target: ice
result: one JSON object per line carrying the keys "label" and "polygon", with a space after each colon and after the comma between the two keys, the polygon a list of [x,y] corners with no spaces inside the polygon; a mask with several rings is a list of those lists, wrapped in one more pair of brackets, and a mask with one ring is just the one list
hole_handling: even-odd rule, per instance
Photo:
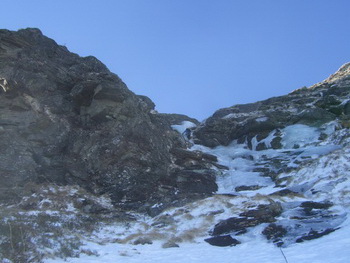
{"label": "ice", "polygon": [[320,136],[320,132],[319,129],[305,125],[300,124],[296,124],[287,127],[282,130],[282,131],[284,135],[282,139],[282,144],[284,148],[289,149],[295,148],[298,147],[302,147],[308,144],[312,143],[317,142]]}
{"label": "ice", "polygon": [[311,157],[316,158],[320,156],[325,155],[336,150],[341,148],[341,146],[337,145],[322,145],[320,146],[314,146],[308,147],[298,156],[301,157]]}
{"label": "ice", "polygon": [[[254,192],[264,194],[271,193],[277,190],[274,183],[270,178],[261,176],[262,174],[254,171],[257,168],[264,168],[263,163],[269,163],[268,159],[279,158],[279,163],[284,162],[290,168],[298,168],[302,162],[308,159],[315,159],[341,148],[341,146],[331,144],[323,145],[319,145],[319,138],[321,133],[321,129],[300,124],[296,124],[287,127],[281,130],[283,149],[271,149],[271,142],[276,136],[276,130],[274,130],[264,139],[258,142],[256,136],[251,140],[252,149],[248,148],[247,144],[238,144],[235,140],[229,146],[219,146],[212,149],[198,145],[193,146],[192,150],[200,150],[217,156],[220,164],[229,167],[229,171],[217,177],[218,193],[236,193],[235,188],[238,186],[262,186],[260,190]],[[336,123],[330,123],[322,128],[322,130],[326,130],[330,134],[335,131]],[[311,188],[300,185],[296,185],[292,187],[298,192],[304,192]],[[256,146],[260,143],[264,143],[268,149],[260,151],[256,151]]]}
{"label": "ice", "polygon": [[340,128],[340,124],[336,121],[332,121],[332,122],[327,123],[322,126],[321,128],[323,128],[323,132],[328,135],[334,134],[333,133],[337,130],[335,129]]}

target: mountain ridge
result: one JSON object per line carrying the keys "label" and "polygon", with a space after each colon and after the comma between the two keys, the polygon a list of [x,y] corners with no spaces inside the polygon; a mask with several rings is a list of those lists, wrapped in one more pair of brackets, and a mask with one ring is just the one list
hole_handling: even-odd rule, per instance
{"label": "mountain ridge", "polygon": [[[0,241],[0,257],[15,262],[38,262],[50,257],[75,257],[84,252],[83,242],[149,244],[156,240],[164,241],[164,246],[177,246],[184,242],[207,242],[214,245],[238,245],[245,242],[253,232],[278,246],[286,247],[291,244],[313,239],[338,231],[348,214],[349,201],[347,197],[349,175],[346,163],[349,157],[350,98],[350,63],[345,64],[327,79],[308,88],[302,88],[285,95],[253,103],[238,105],[220,109],[202,123],[185,115],[156,113],[152,99],[132,93],[120,78],[94,57],[80,57],[42,34],[39,29],[30,28],[17,31],[0,30],[0,145],[3,150],[0,156],[0,174],[3,184],[0,188],[0,229],[5,235]],[[121,230],[103,241],[99,235],[113,228]],[[322,176],[321,169],[329,173]]]}

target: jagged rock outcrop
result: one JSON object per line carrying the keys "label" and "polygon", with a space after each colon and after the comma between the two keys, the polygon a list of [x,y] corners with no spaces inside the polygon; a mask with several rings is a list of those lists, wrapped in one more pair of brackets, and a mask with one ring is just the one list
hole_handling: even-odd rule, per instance
{"label": "jagged rock outcrop", "polygon": [[[303,124],[311,126],[318,127],[323,124],[339,118],[344,121],[344,125],[348,125],[350,113],[349,91],[350,79],[349,75],[350,63],[344,65],[334,74],[324,81],[309,88],[303,88],[296,90],[285,96],[276,97],[254,103],[234,106],[218,110],[194,131],[194,142],[210,147],[215,147],[219,145],[227,145],[236,139],[239,143],[248,142],[252,148],[251,140],[256,136],[257,143],[267,137],[271,131],[295,124]],[[272,148],[281,148],[278,137],[272,143]],[[265,149],[266,146],[257,144],[258,149]]]}
{"label": "jagged rock outcrop", "polygon": [[[118,76],[112,73],[99,61],[93,57],[80,57],[46,37],[37,29],[27,29],[16,32],[0,30],[0,175],[2,182],[0,193],[0,201],[10,203],[17,202],[25,193],[26,186],[30,183],[41,184],[78,185],[97,195],[109,195],[115,206],[153,213],[157,213],[166,206],[209,195],[216,190],[215,175],[210,163],[196,160],[196,167],[183,167],[177,163],[177,156],[171,153],[172,149],[186,149],[186,143],[181,135],[171,129],[171,125],[178,124],[184,120],[195,120],[179,115],[157,114],[154,110],[154,104],[149,98],[133,94]],[[157,212],[150,208],[157,203]],[[183,185],[184,180],[189,183]]]}

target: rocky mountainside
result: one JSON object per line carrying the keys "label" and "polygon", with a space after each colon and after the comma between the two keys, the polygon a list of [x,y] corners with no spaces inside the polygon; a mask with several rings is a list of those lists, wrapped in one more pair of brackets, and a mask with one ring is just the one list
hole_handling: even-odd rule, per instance
{"label": "rocky mountainside", "polygon": [[9,203],[18,202],[33,184],[77,185],[96,195],[108,195],[116,206],[153,213],[151,207],[161,199],[164,206],[171,204],[209,195],[216,190],[215,173],[205,159],[195,157],[196,165],[188,165],[184,162],[192,156],[186,152],[186,141],[170,127],[185,120],[195,120],[179,115],[155,114],[153,101],[144,96],[138,96],[131,92],[117,75],[112,73],[94,57],[80,57],[46,37],[37,29],[26,29],[15,32],[4,30],[0,31],[0,77],[1,81],[0,98],[0,143],[2,151],[0,158],[0,175],[3,182],[0,193],[0,199]]}
{"label": "rocky mountainside", "polygon": [[145,96],[136,95],[130,91],[118,76],[112,73],[94,57],[80,57],[46,37],[37,28],[16,31],[0,30],[0,177],[2,181],[0,188],[0,258],[5,262],[36,262],[57,257],[67,258],[81,255],[99,255],[96,251],[85,248],[87,243],[124,245],[152,244],[160,240],[163,247],[177,247],[186,242],[208,243],[217,246],[235,246],[261,236],[268,242],[283,247],[321,237],[339,230],[347,219],[350,205],[349,192],[350,128],[350,64],[346,64],[326,80],[311,87],[298,89],[287,95],[249,104],[234,106],[219,110],[202,123],[183,115],[157,113],[153,102]]}
{"label": "rocky mountainside", "polygon": [[[333,120],[339,119],[346,126],[349,120],[350,111],[349,90],[350,77],[349,79],[350,64],[346,64],[340,68],[338,72],[331,76],[326,80],[309,88],[305,87],[294,91],[286,96],[275,97],[267,100],[249,104],[237,105],[231,107],[218,110],[194,131],[194,143],[201,144],[210,147],[215,147],[221,145],[228,145],[234,140],[241,142],[248,141],[250,149],[252,147],[251,143],[253,138],[256,138],[257,145],[257,149],[265,149],[265,143],[258,143],[269,135],[270,131],[279,129],[294,124],[303,124],[315,127],[318,127]],[[272,148],[281,148],[280,138],[278,135],[272,143]]]}
{"label": "rocky mountainside", "polygon": [[217,111],[193,131],[193,140],[196,144],[193,148],[218,156],[220,164],[228,168],[217,179],[218,193],[248,197],[260,195],[267,203],[259,204],[253,209],[219,221],[210,232],[212,236],[208,241],[222,242],[230,233],[229,243],[235,244],[236,240],[232,240],[231,236],[239,236],[247,232],[249,228],[269,223],[260,233],[279,246],[287,246],[291,243],[314,239],[333,232],[346,220],[349,206],[349,175],[350,79],[350,63],[344,65],[334,74],[324,81],[307,88],[298,89],[287,95],[245,105],[237,105]]}

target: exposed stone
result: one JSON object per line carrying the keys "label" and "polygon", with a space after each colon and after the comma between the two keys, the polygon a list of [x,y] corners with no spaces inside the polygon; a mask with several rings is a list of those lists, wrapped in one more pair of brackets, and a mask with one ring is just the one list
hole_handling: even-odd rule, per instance
{"label": "exposed stone", "polygon": [[168,226],[173,223],[175,222],[174,218],[169,215],[165,214],[167,215],[164,215],[156,219],[154,223],[152,223],[152,226],[156,226],[156,227],[160,228]]}
{"label": "exposed stone", "polygon": [[276,136],[271,142],[271,148],[274,149],[278,149],[282,148],[282,146],[281,142],[282,138],[278,136]]}
{"label": "exposed stone", "polygon": [[287,233],[287,231],[283,226],[274,224],[275,223],[270,223],[262,232],[262,234],[265,235],[268,240],[271,240],[279,246],[283,245],[283,243],[281,240],[281,238],[285,236]]}
{"label": "exposed stone", "polygon": [[270,195],[286,196],[291,195],[296,195],[297,193],[289,189],[284,189],[274,192],[271,194]]}
{"label": "exposed stone", "polygon": [[219,209],[221,210],[215,210],[208,213],[207,212],[207,216],[214,216],[215,215],[224,213],[226,211],[223,209]]}
{"label": "exposed stone", "polygon": [[210,233],[210,235],[215,236],[236,232],[240,232],[241,231],[246,230],[247,227],[251,227],[257,225],[251,220],[246,219],[248,218],[242,218],[232,217],[221,221],[215,225],[213,230]]}
{"label": "exposed stone", "polygon": [[[215,189],[215,173],[208,161],[215,162],[214,158],[200,153],[202,160],[196,164],[196,169],[201,172],[193,172],[193,176],[178,171],[187,168],[176,162],[179,157],[171,153],[174,148],[186,152],[187,142],[171,126],[185,120],[198,121],[183,115],[160,114],[154,113],[154,104],[149,98],[133,94],[118,76],[112,73],[99,61],[93,57],[80,57],[46,37],[38,29],[27,29],[14,32],[0,29],[0,147],[5,150],[0,157],[0,171],[2,182],[0,197],[1,202],[16,202],[21,198],[24,186],[28,183],[52,183],[60,185],[79,185],[97,195],[107,194],[115,206],[142,211],[150,211],[154,204],[163,203],[158,211],[177,202],[184,202],[210,195]],[[179,183],[186,176],[186,185]],[[202,191],[201,185],[206,185]]]}
{"label": "exposed stone", "polygon": [[215,182],[215,172],[208,170],[181,170],[176,173],[177,183],[177,187],[184,192],[188,192],[202,194],[211,194],[217,191],[217,186]]}
{"label": "exposed stone", "polygon": [[344,106],[344,114],[346,115],[350,115],[350,102],[347,102]]}
{"label": "exposed stone", "polygon": [[[191,159],[199,161],[203,159],[203,153],[199,151],[192,151],[181,148],[173,148],[172,150],[171,148],[171,153],[179,159]],[[217,161],[217,158],[215,158],[215,161]]]}
{"label": "exposed stone", "polygon": [[241,242],[236,239],[233,238],[229,235],[225,235],[223,236],[218,236],[212,237],[205,239],[206,242],[210,244],[210,245],[223,247],[228,246],[235,246],[241,243]]}
{"label": "exposed stone", "polygon": [[280,203],[278,202],[271,202],[270,204],[266,205],[260,205],[255,209],[249,210],[240,214],[240,216],[257,219],[261,221],[262,222],[271,222],[275,221],[275,217],[279,216],[282,212],[282,207]]}
{"label": "exposed stone", "polygon": [[157,115],[165,119],[169,124],[170,125],[181,125],[183,121],[188,121],[193,123],[196,125],[200,124],[199,123],[199,121],[195,119],[182,114],[169,114],[159,113]]}
{"label": "exposed stone", "polygon": [[167,242],[163,244],[162,243],[162,248],[176,248],[180,247],[178,244],[172,241],[169,241]]}
{"label": "exposed stone", "polygon": [[318,202],[310,201],[306,201],[302,203],[301,204],[300,206],[306,209],[327,209],[333,205],[331,202]]}
{"label": "exposed stone", "polygon": [[241,217],[233,217],[223,220],[216,224],[210,234],[214,236],[225,234],[240,234],[246,231],[246,228],[256,226],[262,223],[270,223],[275,221],[275,217],[280,215],[282,211],[281,204],[276,202],[272,202],[268,205],[260,205],[255,209],[249,210],[240,214]]}
{"label": "exposed stone", "polygon": [[134,241],[133,244],[134,245],[140,245],[153,244],[152,240],[147,237],[140,237]]}
{"label": "exposed stone", "polygon": [[296,240],[297,243],[300,243],[307,240],[312,240],[329,234],[335,231],[340,228],[332,229],[334,228],[328,228],[323,231],[319,231],[311,230],[310,231],[308,234],[297,239]]}
{"label": "exposed stone", "polygon": [[304,202],[299,206],[303,208],[306,214],[310,214],[313,209],[327,209],[334,205],[330,202],[321,202],[307,201],[305,202]]}
{"label": "exposed stone", "polygon": [[244,184],[243,186],[239,186],[235,188],[236,193],[237,192],[244,191],[248,191],[257,190],[261,188],[261,186],[257,185],[245,186]]}

